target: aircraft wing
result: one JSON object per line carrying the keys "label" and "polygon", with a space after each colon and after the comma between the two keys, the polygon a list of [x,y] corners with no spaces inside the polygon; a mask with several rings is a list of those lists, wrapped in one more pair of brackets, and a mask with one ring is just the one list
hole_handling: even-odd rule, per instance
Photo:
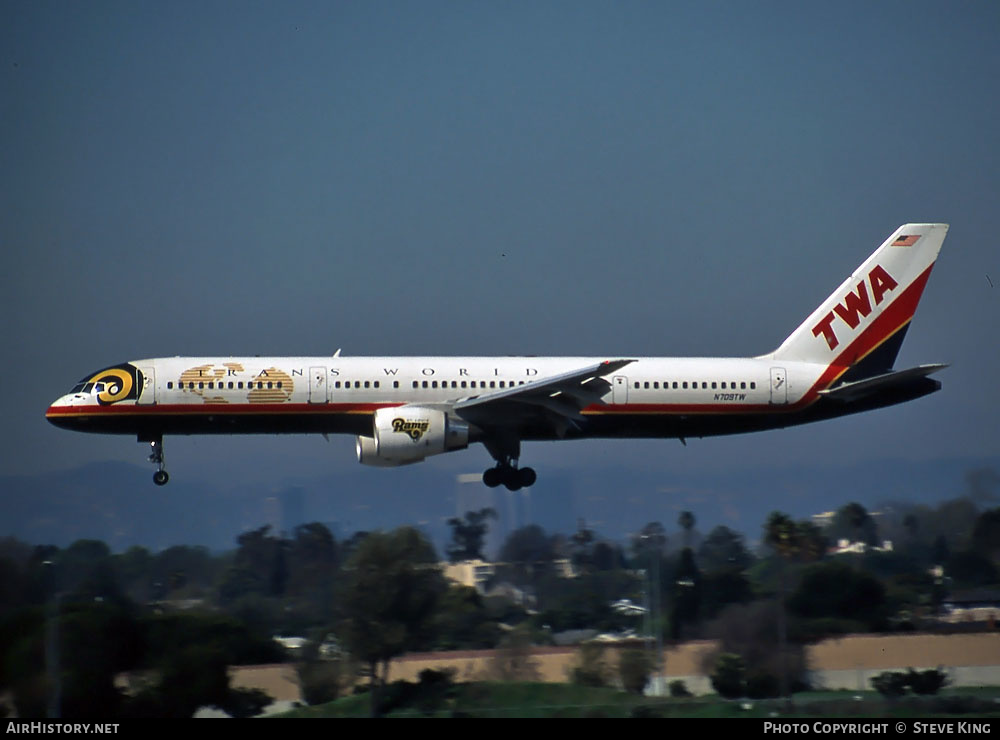
{"label": "aircraft wing", "polygon": [[492,393],[459,400],[451,407],[460,417],[485,429],[496,428],[515,428],[523,423],[545,419],[552,423],[561,435],[571,426],[584,418],[580,412],[589,405],[604,403],[602,398],[611,389],[611,383],[604,378],[635,361],[631,359],[616,359],[603,362],[551,377]]}
{"label": "aircraft wing", "polygon": [[833,388],[819,391],[820,396],[843,402],[851,402],[875,393],[885,391],[916,379],[925,377],[947,367],[947,364],[926,364],[900,371],[896,371],[853,382],[843,383]]}

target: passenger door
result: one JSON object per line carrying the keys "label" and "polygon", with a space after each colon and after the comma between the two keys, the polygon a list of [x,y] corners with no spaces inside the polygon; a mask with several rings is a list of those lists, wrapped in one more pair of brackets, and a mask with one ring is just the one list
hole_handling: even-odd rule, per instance
{"label": "passenger door", "polygon": [[309,390],[309,403],[327,403],[327,367],[310,367]]}

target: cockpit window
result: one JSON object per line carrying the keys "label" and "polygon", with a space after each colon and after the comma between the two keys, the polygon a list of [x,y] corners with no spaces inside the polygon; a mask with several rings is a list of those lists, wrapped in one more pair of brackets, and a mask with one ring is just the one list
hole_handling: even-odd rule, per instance
{"label": "cockpit window", "polygon": [[81,382],[72,388],[71,393],[78,394],[86,394],[99,393],[104,392],[105,384],[100,382],[96,383],[88,382]]}
{"label": "cockpit window", "polygon": [[141,392],[144,379],[141,373],[137,372],[135,367],[128,363],[123,363],[86,376],[73,386],[71,393],[77,395],[83,394],[97,396],[98,403],[105,405],[128,399],[136,399]]}

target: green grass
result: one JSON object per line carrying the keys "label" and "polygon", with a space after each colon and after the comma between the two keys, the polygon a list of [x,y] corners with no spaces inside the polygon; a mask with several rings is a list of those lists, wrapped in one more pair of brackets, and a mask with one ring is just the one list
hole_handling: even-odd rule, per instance
{"label": "green grass", "polygon": [[[845,717],[1000,717],[1000,689],[950,689],[935,697],[908,697],[890,703],[874,692],[831,691],[796,694],[790,711],[783,700],[727,701],[714,696],[682,699],[639,697],[613,689],[583,687],[569,684],[523,683],[457,683],[435,710],[426,712],[415,706],[394,709],[387,716],[394,717],[434,716],[441,717],[464,716],[487,718],[610,717],[654,716],[695,718],[770,717],[778,716],[802,718]],[[289,717],[367,717],[371,711],[368,694],[342,698],[324,705],[300,708],[280,716]]]}

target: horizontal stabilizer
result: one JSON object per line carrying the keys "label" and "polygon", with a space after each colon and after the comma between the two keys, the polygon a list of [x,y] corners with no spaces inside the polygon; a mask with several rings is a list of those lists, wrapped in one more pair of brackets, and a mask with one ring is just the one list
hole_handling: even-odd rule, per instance
{"label": "horizontal stabilizer", "polygon": [[873,394],[883,392],[917,379],[922,378],[947,367],[947,364],[924,364],[916,367],[884,374],[849,383],[843,383],[833,388],[819,391],[820,396],[843,402],[852,402]]}

